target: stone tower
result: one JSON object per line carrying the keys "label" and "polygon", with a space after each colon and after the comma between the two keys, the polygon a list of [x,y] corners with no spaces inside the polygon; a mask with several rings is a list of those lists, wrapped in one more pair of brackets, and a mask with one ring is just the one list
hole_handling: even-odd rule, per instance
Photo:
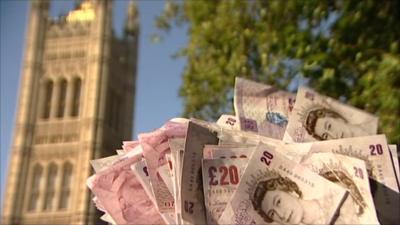
{"label": "stone tower", "polygon": [[32,0],[31,4],[24,55],[17,113],[11,152],[1,224],[101,224],[99,213],[95,208],[89,191],[86,185],[86,179],[93,173],[89,160],[114,154],[114,150],[121,145],[121,140],[130,140],[132,133],[139,29],[136,3],[130,2],[127,12],[123,37],[114,36],[112,25],[112,0],[82,0],[77,2],[76,8],[64,16],[54,19],[49,18],[49,0]]}

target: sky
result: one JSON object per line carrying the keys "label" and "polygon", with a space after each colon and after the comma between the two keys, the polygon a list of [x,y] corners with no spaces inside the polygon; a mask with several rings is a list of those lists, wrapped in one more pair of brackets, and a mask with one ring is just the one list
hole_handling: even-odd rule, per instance
{"label": "sky", "polygon": [[[187,40],[186,27],[175,28],[159,43],[154,43],[150,41],[151,34],[157,31],[154,25],[154,19],[162,10],[164,6],[164,0],[139,0],[138,5],[140,17],[140,26],[139,49],[134,127],[134,138],[140,133],[150,131],[159,127],[168,119],[181,116],[183,105],[182,100],[178,96],[178,91],[181,84],[181,76],[185,63],[185,59],[173,59],[172,55],[185,45]],[[25,44],[24,40],[25,36],[29,6],[29,0],[0,0],[0,154],[1,208],[3,200],[3,195],[8,167],[9,154],[14,130],[15,116],[18,106],[16,105],[19,92],[23,54]],[[115,0],[113,20],[115,32],[121,34],[128,0]],[[54,17],[67,12],[73,8],[73,0],[52,0],[50,13]]]}

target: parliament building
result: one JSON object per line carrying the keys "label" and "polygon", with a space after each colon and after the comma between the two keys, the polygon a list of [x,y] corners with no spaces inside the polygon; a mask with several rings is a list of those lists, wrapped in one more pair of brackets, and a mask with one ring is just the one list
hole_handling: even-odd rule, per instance
{"label": "parliament building", "polygon": [[93,172],[89,160],[110,155],[121,145],[121,140],[129,140],[132,135],[136,83],[137,59],[139,28],[138,10],[135,2],[130,2],[125,15],[124,31],[122,37],[116,36],[112,28],[113,0],[85,0],[77,1],[75,9],[55,19],[49,16],[50,0],[31,0],[25,42],[24,56],[22,65],[16,116],[11,147],[8,173],[1,217],[1,224],[7,225],[40,224],[62,225],[95,224],[103,224],[99,219],[101,213],[95,209],[90,192],[86,185],[86,180]]}

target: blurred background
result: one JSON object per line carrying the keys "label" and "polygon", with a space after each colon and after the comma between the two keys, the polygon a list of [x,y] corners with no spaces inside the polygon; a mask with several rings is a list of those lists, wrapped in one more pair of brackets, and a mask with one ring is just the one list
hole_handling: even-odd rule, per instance
{"label": "blurred background", "polygon": [[[379,132],[387,135],[390,143],[398,143],[400,138],[400,36],[400,1],[349,0],[325,1],[310,0],[304,1],[255,0],[249,1],[189,1],[155,0],[127,1],[123,0],[107,1],[94,0],[82,1],[54,0],[47,6],[47,1],[24,1],[2,0],[0,4],[0,14],[1,130],[1,202],[4,202],[7,173],[20,174],[24,178],[13,180],[10,184],[20,186],[35,184],[34,168],[44,168],[43,174],[51,174],[51,163],[54,158],[56,183],[63,184],[64,162],[57,161],[63,154],[63,148],[78,149],[88,149],[89,154],[85,156],[70,152],[72,162],[78,158],[82,163],[72,163],[73,171],[82,170],[90,172],[83,164],[89,164],[84,160],[112,154],[122,139],[133,139],[139,133],[154,130],[170,118],[182,116],[214,120],[222,113],[232,113],[234,77],[241,76],[295,92],[299,85],[308,85],[320,92],[379,116],[380,120]],[[18,96],[29,96],[31,89],[21,85],[22,77],[37,76],[37,84],[42,84],[44,78],[49,77],[46,66],[33,72],[26,69],[32,60],[49,66],[50,70],[58,71],[48,59],[42,61],[39,51],[27,50],[34,36],[38,39],[45,56],[53,57],[48,49],[79,48],[77,44],[59,46],[54,40],[74,40],[76,34],[67,32],[68,26],[89,27],[86,53],[94,57],[102,57],[110,61],[107,78],[110,84],[99,92],[88,91],[92,81],[96,81],[96,69],[86,69],[81,78],[85,100],[81,99],[81,113],[74,118],[51,120],[51,115],[37,120],[31,116],[25,102],[17,104]],[[25,199],[12,207],[21,208],[21,212],[7,212],[1,215],[13,217],[10,221],[25,223],[19,215],[26,212],[39,223],[50,214],[34,210],[29,214],[29,204],[37,198],[34,191],[26,195],[20,194],[12,195]],[[54,221],[69,221],[68,215],[80,215],[76,222],[88,221],[91,214],[88,197],[84,196],[77,205],[85,205],[72,212],[66,211],[54,217]],[[125,101],[124,96],[131,96],[124,119],[114,121],[116,112],[106,109],[123,107],[112,102]],[[30,86],[39,100],[29,100],[46,110],[44,98],[47,88],[40,86],[36,89]],[[91,95],[99,97],[104,106],[97,111],[89,111]],[[52,148],[61,154],[46,156],[41,163],[32,152],[50,152]],[[90,123],[101,127],[103,134],[92,139],[85,133],[96,132]],[[13,147],[30,153],[24,158],[22,153],[14,159],[9,155]],[[100,143],[100,147],[84,145],[85,141],[107,140],[113,137],[114,141]],[[111,53],[101,49],[103,35],[110,43],[109,48]],[[77,140],[66,131],[77,128],[82,129]],[[53,137],[49,134],[51,129],[57,129],[63,127],[59,136]],[[32,21],[34,15],[47,26],[43,26]],[[8,167],[9,160],[14,162],[15,168],[11,173]],[[111,13],[110,25],[106,25],[107,15]],[[20,125],[26,130],[25,134],[20,134]],[[60,60],[59,64],[69,65],[67,61]],[[80,175],[80,183],[88,176]],[[53,25],[61,31],[51,31]],[[28,26],[38,26],[30,32]],[[80,189],[70,190],[77,195]],[[41,12],[48,6],[48,14]],[[25,169],[17,169],[26,164]],[[127,91],[125,84],[132,89]],[[69,203],[75,204],[76,198]],[[60,71],[69,71],[67,67]],[[63,140],[69,142],[63,146]],[[114,122],[120,125],[113,127]]]}

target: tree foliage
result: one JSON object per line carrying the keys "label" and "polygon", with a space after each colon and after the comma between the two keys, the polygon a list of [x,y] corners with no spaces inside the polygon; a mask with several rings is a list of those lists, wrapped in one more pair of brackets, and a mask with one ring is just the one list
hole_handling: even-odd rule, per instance
{"label": "tree foliage", "polygon": [[183,2],[167,1],[164,12],[156,19],[156,26],[162,30],[167,31],[175,24],[187,23],[189,39],[186,46],[179,51],[179,55],[187,59],[180,94],[183,98],[185,106],[184,115],[208,119],[216,119],[221,113],[232,112],[232,104],[234,81],[234,76],[241,76],[294,91],[300,83],[305,83],[323,94],[334,97],[380,116],[380,132],[387,134],[391,141],[398,141],[400,137],[400,16],[400,1],[353,0],[331,1],[309,0],[254,0],[250,1],[238,0],[215,1],[211,0],[196,0]]}

